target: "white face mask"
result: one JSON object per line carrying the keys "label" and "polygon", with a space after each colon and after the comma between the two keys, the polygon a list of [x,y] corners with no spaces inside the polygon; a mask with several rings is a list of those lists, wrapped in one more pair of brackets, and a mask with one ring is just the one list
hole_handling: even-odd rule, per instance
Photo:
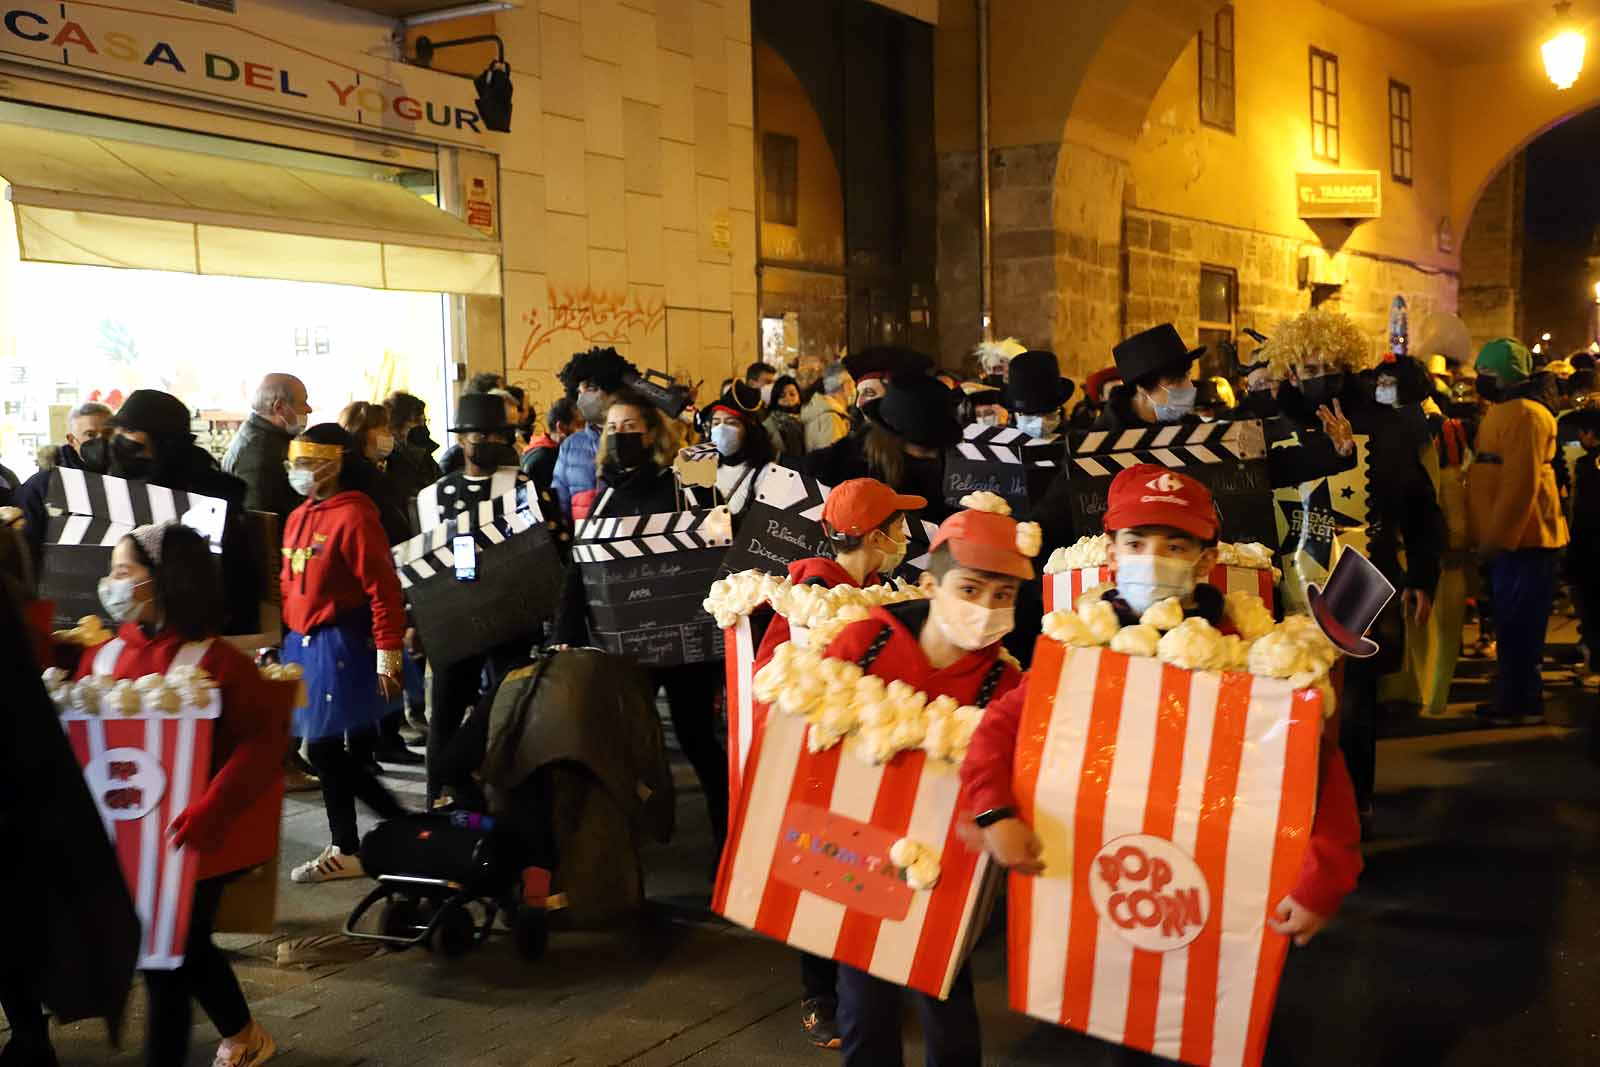
{"label": "white face mask", "polygon": [[948,640],[964,650],[973,651],[991,646],[1015,628],[1015,610],[1013,605],[985,608],[973,602],[948,597],[937,600],[933,610],[933,617]]}
{"label": "white face mask", "polygon": [[375,450],[378,458],[386,458],[393,452],[396,442],[395,438],[392,434],[385,432],[376,436],[375,443]]}
{"label": "white face mask", "polygon": [[879,574],[885,576],[889,575],[899,568],[906,558],[908,547],[908,540],[894,540],[884,533],[884,538],[893,546],[892,550],[885,553],[877,568]]}
{"label": "white face mask", "polygon": [[726,458],[731,457],[739,451],[742,444],[742,433],[740,427],[731,424],[723,423],[715,425],[710,428],[710,439],[720,455]]}
{"label": "white face mask", "polygon": [[1375,401],[1381,405],[1394,407],[1398,406],[1398,386],[1387,386],[1379,385],[1375,389]]}
{"label": "white face mask", "polygon": [[98,581],[97,590],[100,601],[114,621],[121,622],[136,618],[142,610],[144,603],[136,598],[136,590],[146,583],[128,579],[120,579],[104,576]]}
{"label": "white face mask", "polygon": [[1197,582],[1193,563],[1169,556],[1147,555],[1118,555],[1114,580],[1118,592],[1134,612],[1141,614],[1153,604],[1171,597],[1186,599],[1194,592]]}
{"label": "white face mask", "polygon": [[1000,426],[999,417],[992,413],[986,413],[976,417],[976,424],[987,427],[995,427]]}
{"label": "white face mask", "polygon": [[288,480],[291,487],[297,494],[306,497],[311,497],[317,483],[317,473],[313,470],[302,468],[293,468],[288,473]]}
{"label": "white face mask", "polygon": [[1061,421],[1059,414],[1048,414],[1044,415],[1017,415],[1016,428],[1030,437],[1038,439],[1055,433]]}
{"label": "white face mask", "polygon": [[760,387],[759,392],[762,404],[770,406],[772,399],[772,394],[775,383],[768,383]]}

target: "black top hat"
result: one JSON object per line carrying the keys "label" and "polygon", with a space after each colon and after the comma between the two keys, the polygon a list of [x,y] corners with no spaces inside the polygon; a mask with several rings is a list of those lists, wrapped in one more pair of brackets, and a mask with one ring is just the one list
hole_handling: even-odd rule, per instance
{"label": "black top hat", "polygon": [[935,379],[919,372],[893,377],[883,398],[864,406],[863,411],[868,420],[880,425],[914,444],[927,448],[945,448],[953,446],[962,439],[962,429],[954,411],[961,396]]}
{"label": "black top hat", "polygon": [[1113,348],[1114,361],[1125,382],[1134,383],[1151,373],[1174,374],[1185,374],[1196,358],[1205,352],[1204,348],[1187,349],[1172,323],[1163,323],[1126,339]]}
{"label": "black top hat", "polygon": [[512,428],[505,411],[505,398],[499,395],[469,393],[461,396],[458,401],[455,424],[449,427],[451,433],[476,432],[494,433],[499,432],[510,432]]}
{"label": "black top hat", "polygon": [[1071,381],[1060,376],[1058,359],[1052,351],[1029,350],[1014,357],[1009,364],[1006,394],[1008,406],[1016,413],[1030,415],[1048,414],[1061,408],[1073,394],[1075,387]]}
{"label": "black top hat", "polygon": [[1313,617],[1327,638],[1344,653],[1356,658],[1368,658],[1379,650],[1378,644],[1364,635],[1395,594],[1395,588],[1370,560],[1354,549],[1344,548],[1324,588],[1308,582],[1307,595]]}
{"label": "black top hat", "polygon": [[156,437],[190,434],[190,412],[182,401],[169,393],[152,389],[138,389],[127,396],[112,420],[115,426],[136,432],[147,433]]}

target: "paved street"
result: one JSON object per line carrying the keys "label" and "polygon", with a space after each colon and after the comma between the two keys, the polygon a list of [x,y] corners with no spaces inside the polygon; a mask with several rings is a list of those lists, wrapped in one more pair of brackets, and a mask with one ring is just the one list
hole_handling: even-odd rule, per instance
{"label": "paved street", "polygon": [[[1576,1065],[1600,1062],[1600,772],[1585,752],[1595,699],[1570,686],[1570,674],[1552,671],[1548,678],[1557,695],[1549,727],[1485,731],[1458,717],[1393,723],[1381,748],[1379,837],[1368,849],[1368,870],[1337,924],[1310,948],[1292,953],[1280,999],[1271,1062],[1284,1064],[1485,1067],[1503,1064]],[[650,853],[652,912],[637,931],[556,933],[544,961],[525,966],[502,937],[467,958],[448,963],[421,952],[344,952],[337,962],[279,966],[275,955],[285,942],[334,932],[367,883],[282,887],[276,936],[231,939],[249,1000],[282,1045],[284,1067],[351,1065],[827,1064],[829,1056],[804,1042],[797,1021],[798,974],[793,952],[705,915],[709,845],[700,798],[683,768],[679,841]],[[1116,1051],[1010,1014],[1005,1007],[1003,938],[997,923],[975,958],[990,1063],[1118,1065]],[[316,851],[326,837],[315,795],[289,798],[282,870]],[[135,1053],[108,1051],[96,1026],[57,1031],[63,1063],[88,1065],[138,1062]],[[1457,712],[1480,693],[1487,663],[1468,660],[1459,674]],[[202,1022],[190,1062],[208,1064],[214,1033]],[[409,770],[394,776],[414,798],[420,791],[420,775]],[[138,1000],[127,1036],[135,1046],[143,1032]]]}

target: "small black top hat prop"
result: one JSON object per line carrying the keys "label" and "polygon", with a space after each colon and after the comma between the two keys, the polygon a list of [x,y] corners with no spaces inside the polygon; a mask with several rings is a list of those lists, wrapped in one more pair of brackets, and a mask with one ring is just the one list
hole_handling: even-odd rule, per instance
{"label": "small black top hat prop", "polygon": [[463,394],[458,401],[455,424],[449,428],[451,433],[476,432],[506,432],[512,428],[506,417],[504,398],[498,394]]}
{"label": "small black top hat prop", "polygon": [[1071,381],[1060,376],[1058,359],[1052,351],[1030,350],[1017,355],[1010,362],[1005,391],[1010,408],[1020,414],[1035,415],[1048,414],[1062,407],[1072,395],[1075,387]]}
{"label": "small black top hat prop", "polygon": [[1307,595],[1312,615],[1326,637],[1345,654],[1355,658],[1368,658],[1379,651],[1379,645],[1366,636],[1367,631],[1394,595],[1396,589],[1369,559],[1353,549],[1344,548],[1325,586],[1320,588],[1314,583],[1307,584]]}

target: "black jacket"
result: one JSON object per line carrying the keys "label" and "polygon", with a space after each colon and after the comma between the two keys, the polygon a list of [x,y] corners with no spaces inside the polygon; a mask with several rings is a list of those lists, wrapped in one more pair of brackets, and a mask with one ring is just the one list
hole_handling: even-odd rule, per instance
{"label": "black jacket", "polygon": [[242,480],[246,486],[242,504],[246,509],[274,513],[283,521],[303,500],[290,486],[285,465],[292,436],[286,430],[253,412],[232,439],[221,466],[225,472]]}
{"label": "black jacket", "polygon": [[398,495],[407,509],[420,491],[438,480],[442,473],[428,450],[408,442],[397,442],[395,448],[388,458],[386,472]]}
{"label": "black jacket", "polygon": [[531,448],[523,455],[520,466],[522,470],[542,492],[549,492],[551,489],[556,460],[559,450],[559,444],[547,446],[543,446]]}
{"label": "black jacket", "polygon": [[1564,554],[1568,579],[1575,582],[1591,582],[1600,576],[1600,559],[1592,547],[1600,543],[1600,449],[1581,454],[1575,465],[1571,502],[1570,547]]}

